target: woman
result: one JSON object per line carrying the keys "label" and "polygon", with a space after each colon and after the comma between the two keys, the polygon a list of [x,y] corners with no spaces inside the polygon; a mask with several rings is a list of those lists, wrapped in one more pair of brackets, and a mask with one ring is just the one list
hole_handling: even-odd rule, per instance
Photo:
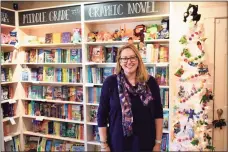
{"label": "woman", "polygon": [[[115,152],[130,151],[160,151],[160,146],[162,138],[163,109],[161,103],[159,87],[154,78],[148,75],[139,53],[135,46],[132,44],[127,44],[119,49],[117,56],[116,74],[106,78],[103,84],[101,94],[97,117],[98,119],[98,127],[102,151],[111,151]],[[107,130],[107,124],[109,124],[109,128]]]}

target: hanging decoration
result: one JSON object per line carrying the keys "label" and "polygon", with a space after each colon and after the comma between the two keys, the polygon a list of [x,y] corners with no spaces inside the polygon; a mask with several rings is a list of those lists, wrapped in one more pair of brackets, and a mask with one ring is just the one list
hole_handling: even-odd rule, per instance
{"label": "hanging decoration", "polygon": [[217,112],[218,116],[218,120],[215,120],[212,122],[214,127],[217,128],[215,127],[219,127],[221,130],[223,126],[227,126],[226,125],[225,119],[221,119],[221,115],[223,114],[223,110],[222,109],[218,109]]}
{"label": "hanging decoration", "polygon": [[[208,116],[208,112],[210,109],[210,104],[213,100],[213,95],[210,84],[211,82],[209,69],[206,63],[206,51],[204,47],[204,42],[208,39],[204,37],[204,31],[203,24],[198,23],[201,17],[201,14],[198,14],[198,5],[189,4],[187,10],[184,14],[184,20],[187,24],[188,28],[187,32],[180,38],[179,43],[182,47],[180,57],[180,66],[174,74],[177,79],[177,89],[178,89],[174,103],[173,111],[172,116],[171,142],[170,151],[200,151],[209,150],[213,151],[215,149],[213,146],[211,141],[212,127],[209,127],[212,125],[211,121]],[[219,120],[213,122],[217,127],[222,125],[219,124],[220,117]]]}

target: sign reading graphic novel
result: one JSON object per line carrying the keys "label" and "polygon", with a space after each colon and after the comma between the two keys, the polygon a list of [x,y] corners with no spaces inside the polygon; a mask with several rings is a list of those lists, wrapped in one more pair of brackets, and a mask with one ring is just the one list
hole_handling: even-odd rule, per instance
{"label": "sign reading graphic novel", "polygon": [[101,3],[89,4],[85,5],[84,13],[85,15],[85,20],[97,20],[104,19],[119,18],[130,17],[143,16],[152,15],[169,14],[169,2],[161,2],[143,1],[119,1],[115,2],[109,2]]}
{"label": "sign reading graphic novel", "polygon": [[45,9],[36,10],[19,12],[19,26],[37,25],[42,24],[46,24],[61,23],[79,21],[81,21],[81,8],[80,4],[75,6],[59,7],[55,8]]}
{"label": "sign reading graphic novel", "polygon": [[3,24],[15,26],[15,12],[13,11],[8,10],[1,8],[1,24]]}

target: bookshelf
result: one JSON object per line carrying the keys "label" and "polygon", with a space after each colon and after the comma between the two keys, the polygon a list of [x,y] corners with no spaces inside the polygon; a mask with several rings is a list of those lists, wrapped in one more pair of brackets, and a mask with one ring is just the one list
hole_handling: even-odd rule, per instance
{"label": "bookshelf", "polygon": [[[97,122],[91,121],[90,114],[91,108],[98,107],[100,102],[97,100],[89,101],[89,90],[92,88],[102,88],[102,82],[93,83],[88,81],[88,71],[90,67],[103,68],[114,68],[117,64],[114,62],[108,62],[101,63],[91,62],[88,57],[89,55],[89,46],[115,47],[119,47],[127,43],[126,41],[104,41],[88,42],[88,36],[89,32],[104,31],[114,32],[116,30],[126,27],[126,29],[134,29],[136,25],[143,24],[148,26],[152,24],[161,24],[161,20],[164,19],[169,18],[169,11],[162,10],[165,13],[155,14],[151,13],[145,14],[138,14],[135,16],[128,16],[122,17],[89,19],[85,8],[90,5],[101,4],[103,3],[84,3],[73,5],[28,10],[16,11],[16,26],[11,26],[3,25],[4,29],[11,28],[9,29],[16,28],[18,33],[19,49],[17,56],[17,61],[14,63],[5,63],[0,66],[3,67],[15,67],[13,82],[1,82],[1,85],[12,85],[16,87],[17,93],[15,97],[11,100],[4,100],[2,103],[12,102],[13,104],[18,103],[17,108],[21,109],[17,116],[14,117],[19,129],[14,131],[16,133],[9,136],[19,135],[20,139],[20,144],[21,150],[24,150],[26,142],[25,140],[27,136],[32,136],[83,144],[84,144],[84,151],[93,151],[98,150],[100,144],[94,136],[94,129],[97,125]],[[82,106],[84,111],[80,111],[84,118],[81,121],[64,118],[58,118],[56,117],[25,114],[26,112],[25,102],[30,103],[32,102],[42,104],[72,106]],[[35,132],[33,126],[33,121],[38,121],[42,123],[45,121],[63,123],[70,123],[83,126],[82,132],[85,139],[79,139],[67,137],[62,137],[59,135],[44,134],[40,132]],[[37,23],[33,23],[27,20],[23,23],[21,16],[39,11],[47,10],[47,13],[57,10],[70,8],[70,9],[75,7],[80,10],[76,16],[69,15],[69,21],[52,21],[47,19],[47,23],[44,23],[37,21]],[[45,67],[56,69],[66,69],[81,68],[79,81],[73,81],[69,80],[65,81],[57,81],[57,75],[55,72],[54,79],[49,78],[45,80],[36,80],[32,79],[32,69],[44,68]],[[63,89],[64,87],[71,88],[81,88],[81,93],[83,97],[83,102],[71,101],[67,99],[61,100],[38,95],[29,95],[28,90],[30,86],[32,91],[35,87],[43,91],[44,90],[50,87]],[[69,32],[72,36],[74,28],[81,28],[81,33],[82,41],[75,43],[71,42],[45,43],[46,39],[45,38],[47,33],[60,33]],[[66,61],[56,61],[46,62],[45,58],[41,61],[39,60],[40,50],[51,50],[59,50],[57,49],[66,50]],[[165,62],[160,62],[153,61],[144,63],[147,68],[153,68],[153,74],[156,75],[156,68],[163,67],[168,68],[170,65],[169,61]],[[81,49],[81,61],[72,63],[68,51],[72,49]],[[159,44],[163,46],[169,46],[170,39],[153,39],[151,40],[145,40],[145,44]],[[30,77],[26,80],[22,80],[24,68],[30,69],[29,73]],[[34,50],[35,59],[31,62],[26,57],[31,50]],[[8,52],[9,52],[15,48],[11,45],[5,44],[1,46]],[[159,88],[169,90],[169,85],[161,84]],[[162,9],[169,9],[169,2],[165,2],[163,6],[167,6]],[[134,40],[133,43],[138,46],[139,40]],[[169,107],[164,107],[163,110],[169,112]],[[162,132],[169,134],[169,129],[167,129]],[[118,3],[126,4],[126,2],[117,2]],[[4,122],[9,121],[7,117]],[[138,2],[130,2],[134,4]],[[109,2],[115,4],[116,2]],[[63,92],[61,96],[65,95]],[[43,76],[45,78],[43,70]]]}
{"label": "bookshelf", "polygon": [[[0,137],[4,140],[1,140],[0,147],[1,147],[1,151],[5,151],[5,144],[10,141],[15,137],[15,138],[19,138],[20,134],[21,134],[20,129],[20,114],[19,109],[20,105],[19,105],[17,97],[18,87],[18,82],[17,75],[18,71],[17,66],[17,54],[18,50],[15,46],[16,43],[15,38],[15,31],[16,33],[18,27],[17,20],[17,13],[13,10],[1,7],[1,14],[2,18],[1,23],[1,35],[3,36],[1,39],[1,74],[1,95],[0,100],[1,98],[1,103],[0,114],[1,112],[0,125]],[[7,17],[10,16],[10,18]]]}

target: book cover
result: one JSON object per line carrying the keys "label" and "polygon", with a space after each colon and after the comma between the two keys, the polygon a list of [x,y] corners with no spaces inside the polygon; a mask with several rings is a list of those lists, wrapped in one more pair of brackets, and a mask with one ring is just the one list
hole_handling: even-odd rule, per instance
{"label": "book cover", "polygon": [[112,62],[114,62],[115,64],[117,55],[118,49],[118,47],[112,47],[112,54],[111,52],[112,58]]}
{"label": "book cover", "polygon": [[54,100],[62,100],[62,87],[54,87],[53,89],[54,91],[53,96]]}
{"label": "book cover", "polygon": [[63,86],[62,89],[62,97],[64,101],[67,101],[68,99],[68,87],[67,86]]}
{"label": "book cover", "polygon": [[159,85],[167,85],[167,68],[165,67],[157,67],[156,69],[156,73],[155,78],[156,80]]}
{"label": "book cover", "polygon": [[168,111],[163,111],[163,127],[164,129],[168,129],[169,127],[169,115]]}
{"label": "book cover", "polygon": [[69,32],[63,32],[61,38],[61,42],[64,43],[70,43],[71,41],[71,33]]}
{"label": "book cover", "polygon": [[2,91],[1,95],[1,99],[4,100],[8,100],[9,98],[9,87],[7,86],[2,86],[1,93]]}
{"label": "book cover", "polygon": [[67,130],[67,136],[71,138],[75,138],[76,136],[76,131],[75,133],[76,129],[76,124],[70,123],[68,123]]}
{"label": "book cover", "polygon": [[46,67],[45,70],[45,79],[44,80],[48,82],[54,82],[54,68],[52,67]]}
{"label": "book cover", "polygon": [[102,83],[103,83],[105,79],[109,76],[113,74],[113,68],[111,67],[104,67],[103,70],[103,76]]}
{"label": "book cover", "polygon": [[61,43],[61,33],[53,33],[53,43],[57,44],[55,43]]}
{"label": "book cover", "polygon": [[112,48],[110,48],[106,47],[105,50],[105,59],[107,63],[112,63],[113,62],[112,57]]}
{"label": "book cover", "polygon": [[77,102],[83,102],[83,88],[81,87],[77,87],[76,90],[76,98]]}
{"label": "book cover", "polygon": [[38,81],[43,81],[43,67],[39,67],[38,69],[37,78]]}
{"label": "book cover", "polygon": [[89,110],[90,120],[88,121],[93,122],[97,122],[97,112],[98,106],[90,106],[90,112]]}
{"label": "book cover", "polygon": [[169,48],[166,46],[160,46],[159,53],[159,62],[168,62],[169,60]]}
{"label": "book cover", "polygon": [[47,33],[45,36],[45,42],[46,44],[50,44],[53,43],[53,34],[51,33]]}
{"label": "book cover", "polygon": [[53,94],[52,95],[53,89],[53,87],[51,86],[47,86],[46,91],[45,98],[48,100],[52,100]]}
{"label": "book cover", "polygon": [[78,61],[78,53],[77,49],[70,49],[70,63],[77,63]]}
{"label": "book cover", "polygon": [[29,63],[36,63],[36,49],[31,49],[29,55]]}
{"label": "book cover", "polygon": [[45,54],[43,49],[38,49],[38,63],[44,63],[44,58]]}
{"label": "book cover", "polygon": [[98,63],[102,63],[105,62],[105,59],[103,46],[89,46],[89,51],[91,56],[90,61]]}
{"label": "book cover", "polygon": [[68,100],[71,101],[77,101],[76,92],[76,88],[74,87],[69,87],[68,92],[69,90],[68,96]]}
{"label": "book cover", "polygon": [[81,116],[82,118],[81,114],[82,116],[81,111],[81,107],[82,109],[81,105],[72,105],[72,120],[82,121]]}

